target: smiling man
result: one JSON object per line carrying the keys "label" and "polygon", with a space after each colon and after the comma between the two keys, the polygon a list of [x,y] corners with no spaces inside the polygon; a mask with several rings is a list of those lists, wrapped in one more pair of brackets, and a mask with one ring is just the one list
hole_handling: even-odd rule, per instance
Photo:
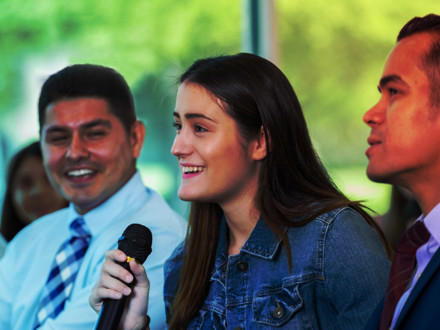
{"label": "smiling man", "polygon": [[409,189],[414,195],[422,209],[423,214],[407,232],[398,244],[391,269],[386,297],[372,317],[368,329],[435,329],[439,328],[440,264],[440,253],[438,249],[440,241],[440,45],[440,16],[431,14],[422,18],[417,17],[408,22],[400,32],[395,46],[388,57],[379,83],[380,101],[364,115],[364,121],[372,130],[367,142],[371,145],[366,152],[369,162],[366,173],[372,181],[394,184]]}
{"label": "smiling man", "polygon": [[165,311],[163,299],[163,263],[185,235],[185,223],[156,192],[144,186],[136,169],[136,160],[140,155],[145,133],[144,125],[136,119],[133,99],[129,88],[122,76],[111,68],[87,64],[70,66],[49,77],[42,87],[39,102],[39,116],[41,144],[45,169],[53,186],[70,202],[69,207],[41,218],[25,229],[10,243],[4,256],[0,262],[0,329],[92,329],[96,323],[97,315],[89,306],[88,297],[99,276],[106,250],[117,248],[117,239],[130,223],[140,223],[150,228],[153,236],[152,253],[144,264],[149,274],[152,294],[150,298],[149,315],[151,319],[150,329],[161,329],[165,323]]}

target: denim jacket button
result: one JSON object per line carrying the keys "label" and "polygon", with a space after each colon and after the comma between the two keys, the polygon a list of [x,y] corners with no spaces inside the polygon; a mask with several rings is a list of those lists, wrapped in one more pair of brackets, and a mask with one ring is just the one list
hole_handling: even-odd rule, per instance
{"label": "denim jacket button", "polygon": [[239,271],[241,272],[245,272],[248,268],[248,264],[245,262],[238,262],[236,266]]}
{"label": "denim jacket button", "polygon": [[234,330],[243,330],[243,328],[237,326],[237,327],[234,328]]}
{"label": "denim jacket button", "polygon": [[283,317],[284,312],[282,307],[278,305],[274,310],[273,312],[273,316],[277,319],[279,319]]}

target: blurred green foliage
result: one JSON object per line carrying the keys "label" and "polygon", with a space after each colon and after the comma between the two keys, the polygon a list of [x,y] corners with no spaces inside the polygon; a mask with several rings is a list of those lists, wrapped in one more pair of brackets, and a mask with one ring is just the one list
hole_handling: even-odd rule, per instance
{"label": "blurred green foliage", "polygon": [[[199,57],[240,52],[243,21],[242,2],[238,0],[211,1],[207,0],[92,0],[77,0],[69,3],[50,0],[1,0],[0,8],[0,118],[6,118],[23,107],[24,98],[31,92],[38,95],[38,87],[30,87],[26,82],[31,71],[42,62],[56,62],[59,56],[69,63],[96,63],[113,67],[122,73],[132,87],[135,96],[138,114],[147,124],[147,137],[141,158],[142,168],[147,168],[153,185],[156,178],[177,177],[177,167],[169,152],[174,133],[170,114],[174,106],[176,81],[180,72]],[[394,45],[396,36],[402,25],[412,17],[440,11],[439,0],[411,0],[389,1],[369,0],[309,1],[275,0],[277,16],[275,23],[277,28],[280,59],[278,64],[292,82],[302,104],[316,148],[337,183],[353,198],[377,197],[372,206],[380,211],[386,210],[388,188],[383,185],[372,186],[365,175],[366,159],[364,155],[369,129],[362,122],[362,114],[378,100],[377,85],[386,55]],[[177,199],[175,192],[178,183],[176,179],[155,187],[172,200]],[[36,107],[34,99],[26,112],[35,115]],[[0,130],[10,125],[10,121],[0,121]],[[24,128],[20,122],[13,121],[17,131]],[[32,135],[37,138],[39,132],[36,128]],[[18,141],[9,141],[14,146]]]}
{"label": "blurred green foliage", "polygon": [[2,64],[0,68],[0,113],[13,109],[21,101],[23,76],[22,67],[23,61],[30,57],[43,56],[48,58],[60,52],[67,53],[71,63],[85,62],[98,63],[115,67],[123,74],[132,86],[146,73],[160,72],[165,67],[174,66],[186,66],[196,58],[221,53],[238,52],[240,45],[240,2],[235,0],[213,1],[208,7],[203,0],[180,1],[172,0],[133,0],[129,1],[119,0],[78,0],[67,4],[61,1],[43,0],[36,1],[22,0],[1,0],[0,5],[0,59]]}

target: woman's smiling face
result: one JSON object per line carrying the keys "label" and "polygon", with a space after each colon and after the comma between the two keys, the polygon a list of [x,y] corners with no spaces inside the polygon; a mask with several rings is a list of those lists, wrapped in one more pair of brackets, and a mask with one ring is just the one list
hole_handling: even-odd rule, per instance
{"label": "woman's smiling face", "polygon": [[259,165],[253,151],[257,141],[244,141],[241,137],[235,121],[223,109],[219,100],[202,87],[196,84],[188,83],[183,83],[178,90],[174,120],[177,132],[171,151],[173,155],[177,157],[182,173],[182,180],[177,194],[182,200],[193,201],[212,202],[224,206],[228,203],[239,201],[245,196],[253,198],[257,187]]}

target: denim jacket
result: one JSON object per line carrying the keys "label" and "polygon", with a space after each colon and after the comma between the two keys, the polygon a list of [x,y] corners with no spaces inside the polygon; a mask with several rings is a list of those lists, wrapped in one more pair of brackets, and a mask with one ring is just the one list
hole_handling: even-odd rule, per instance
{"label": "denim jacket", "polygon": [[[276,234],[260,219],[248,240],[238,255],[227,256],[228,229],[223,218],[215,262],[212,272],[209,291],[203,306],[189,324],[188,329],[266,329],[270,328],[291,329],[363,329],[370,315],[385,293],[390,264],[376,233],[357,212],[347,206],[323,214],[304,226],[287,228],[286,233],[289,240],[292,257],[292,265],[290,271],[285,248]],[[174,251],[165,266],[165,284],[164,295],[168,318],[171,302],[176,292],[182,259],[183,244]]]}

